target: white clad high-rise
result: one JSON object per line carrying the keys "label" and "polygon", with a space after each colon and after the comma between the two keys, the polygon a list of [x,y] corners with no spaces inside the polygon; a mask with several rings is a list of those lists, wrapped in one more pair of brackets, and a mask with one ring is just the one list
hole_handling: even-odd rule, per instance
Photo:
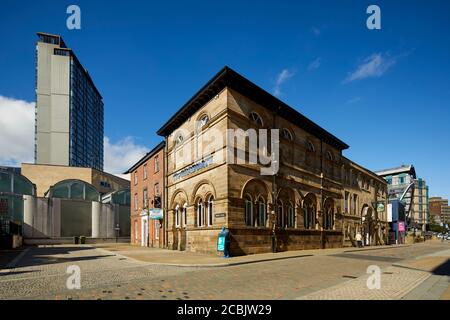
{"label": "white clad high-rise", "polygon": [[42,164],[61,165],[79,167],[88,167],[103,170],[103,106],[102,97],[85,68],[81,64],[72,50],[67,47],[61,36],[44,33],[38,33],[38,39],[36,47],[36,107],[35,140],[35,164]]}

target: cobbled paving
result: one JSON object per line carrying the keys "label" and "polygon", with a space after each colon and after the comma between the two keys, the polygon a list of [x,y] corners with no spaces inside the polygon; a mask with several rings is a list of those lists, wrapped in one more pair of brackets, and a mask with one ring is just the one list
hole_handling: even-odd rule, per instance
{"label": "cobbled paving", "polygon": [[[75,300],[80,299],[103,300],[117,299],[124,300],[157,299],[183,300],[228,299],[238,300],[267,299],[335,299],[339,298],[358,299],[392,299],[381,292],[366,292],[367,267],[375,264],[384,270],[382,283],[386,285],[385,289],[390,292],[397,292],[394,298],[402,294],[396,287],[399,282],[408,283],[413,286],[425,276],[420,271],[410,270],[399,270],[392,266],[392,262],[407,259],[449,248],[445,245],[418,245],[407,247],[354,252],[342,254],[321,255],[217,268],[203,268],[156,265],[123,258],[112,253],[90,247],[59,247],[31,248],[14,269],[0,274],[0,299],[54,299]],[[69,275],[66,271],[69,265],[78,265],[81,270],[81,290],[68,290],[65,285]]]}

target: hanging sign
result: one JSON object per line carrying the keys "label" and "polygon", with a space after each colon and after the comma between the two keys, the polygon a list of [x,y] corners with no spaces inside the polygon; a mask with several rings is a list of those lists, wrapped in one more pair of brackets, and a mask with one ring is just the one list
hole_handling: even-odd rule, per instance
{"label": "hanging sign", "polygon": [[163,209],[159,208],[151,208],[153,209],[149,209],[149,218],[152,219],[159,220],[163,219]]}

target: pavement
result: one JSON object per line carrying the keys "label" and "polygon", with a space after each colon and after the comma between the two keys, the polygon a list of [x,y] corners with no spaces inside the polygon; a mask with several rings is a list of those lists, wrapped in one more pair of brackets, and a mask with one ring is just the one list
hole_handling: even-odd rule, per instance
{"label": "pavement", "polygon": [[117,244],[103,244],[95,245],[95,248],[105,253],[113,253],[124,258],[140,262],[145,262],[151,264],[184,267],[226,267],[254,263],[258,263],[279,260],[298,258],[311,256],[326,255],[342,253],[360,252],[383,249],[389,249],[410,246],[408,245],[385,246],[358,248],[344,248],[322,249],[305,250],[258,254],[225,258],[219,255],[196,253],[191,252],[134,246],[126,244]]}
{"label": "pavement", "polygon": [[[119,244],[102,245],[95,247],[91,245],[71,245],[30,247],[6,269],[0,270],[0,299],[93,300],[144,300],[148,299],[165,300],[199,300],[222,299],[226,300],[323,299],[450,299],[449,280],[450,243],[428,241],[420,244],[399,246],[313,250],[237,257],[226,259],[212,255],[194,254],[183,252],[135,247]],[[368,267],[376,265],[381,271],[381,289],[367,289]],[[81,289],[68,290],[67,283],[71,274],[67,272],[71,266],[79,266]]]}

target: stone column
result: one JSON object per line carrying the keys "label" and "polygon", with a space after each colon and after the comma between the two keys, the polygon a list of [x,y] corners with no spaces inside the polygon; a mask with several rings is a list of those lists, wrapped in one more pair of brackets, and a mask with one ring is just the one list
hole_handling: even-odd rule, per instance
{"label": "stone column", "polygon": [[61,199],[57,198],[52,198],[50,199],[51,203],[51,207],[50,205],[47,211],[51,214],[46,213],[46,216],[50,216],[52,220],[52,230],[48,233],[53,237],[57,237],[55,238],[61,237]]}
{"label": "stone column", "polygon": [[33,223],[35,213],[36,215],[37,208],[37,204],[35,196],[25,195],[23,196],[24,202],[24,209],[23,230],[23,234],[24,238],[32,238],[33,236],[34,225]]}
{"label": "stone column", "polygon": [[100,202],[94,201],[92,203],[92,238],[100,238],[100,222],[101,208],[102,204]]}

